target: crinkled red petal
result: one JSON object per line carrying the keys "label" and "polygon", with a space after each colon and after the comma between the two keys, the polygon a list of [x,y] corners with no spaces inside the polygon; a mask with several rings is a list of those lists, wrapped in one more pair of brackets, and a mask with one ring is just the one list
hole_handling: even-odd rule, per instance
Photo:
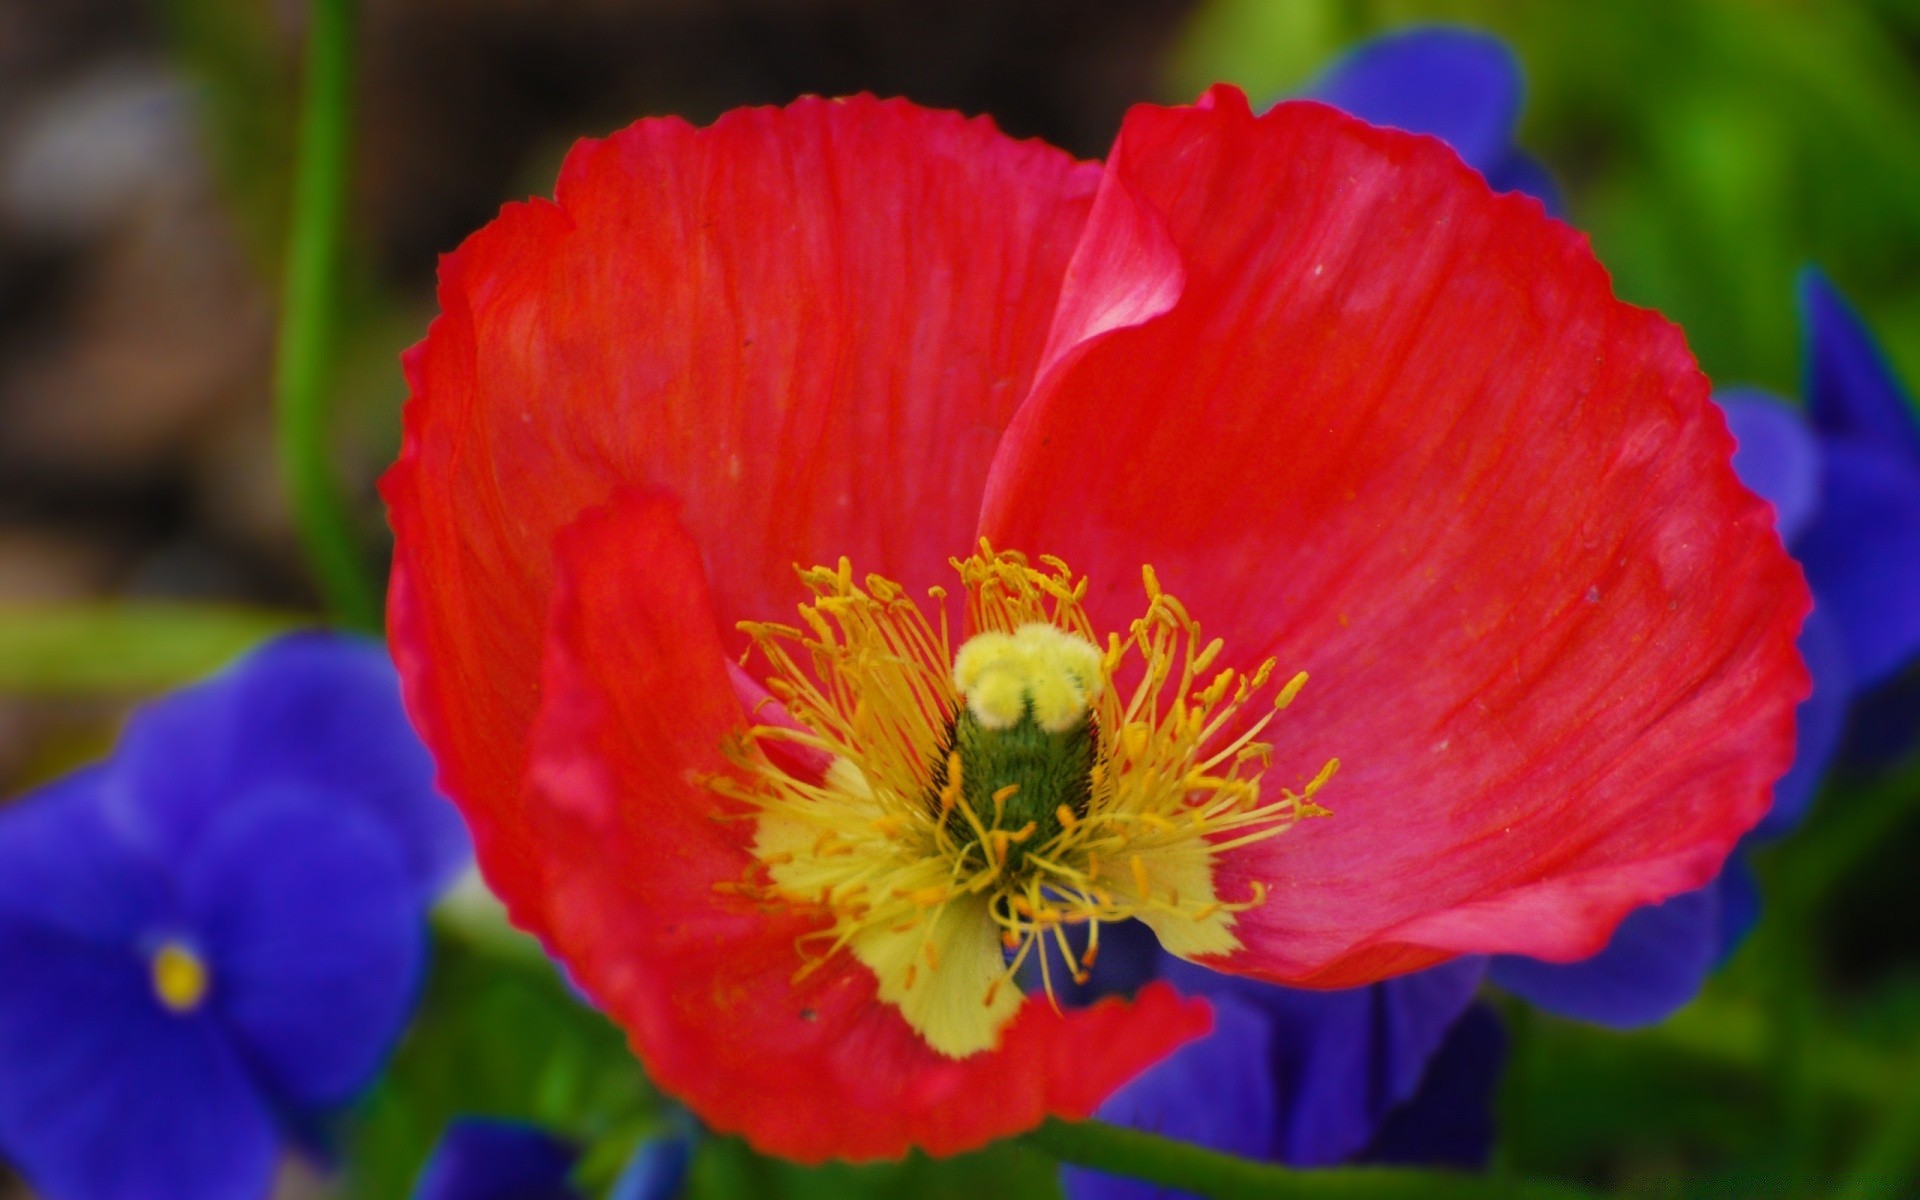
{"label": "crinkled red petal", "polygon": [[441,764],[443,786],[469,816],[486,874],[524,925],[540,928],[521,794],[527,732],[537,707],[539,646],[552,583],[554,533],[623,486],[676,495],[709,569],[722,619],[783,617],[802,596],[792,566],[851,559],[917,587],[945,578],[947,557],[971,545],[982,484],[1001,430],[1028,389],[1100,171],[1045,146],[1005,138],[989,122],[859,97],[733,112],[705,130],[671,119],[645,121],[569,154],[554,200],[512,205],[441,264],[440,316],[406,360],[411,389],[402,457],[383,482],[396,538],[390,629],[413,716]]}
{"label": "crinkled red petal", "polygon": [[585,517],[558,541],[558,584],[531,767],[533,823],[530,850],[546,869],[550,943],[582,985],[629,1033],[652,1078],[718,1130],[740,1133],[764,1151],[804,1161],[894,1157],[915,1146],[938,1155],[968,1150],[1057,1116],[1085,1118],[1114,1088],[1211,1024],[1204,1006],[1158,984],[1129,1005],[1114,1001],[1065,1014],[1031,998],[1004,1033],[1000,1048],[955,1061],[935,1054],[892,1007],[877,1000],[873,974],[845,953],[800,981],[796,939],[815,925],[789,912],[765,911],[723,888],[746,877],[753,823],[724,807],[702,780],[726,768],[720,746],[743,722],[697,545],[666,500],[632,498]]}
{"label": "crinkled red petal", "polygon": [[[1321,799],[1333,814],[1230,854],[1218,880],[1229,899],[1264,881],[1272,899],[1237,919],[1244,948],[1217,966],[1291,982],[1349,985],[1475,950],[1567,959],[1596,951],[1627,910],[1706,882],[1740,834],[1758,820],[1793,751],[1792,707],[1808,688],[1793,639],[1810,601],[1761,504],[1734,479],[1730,438],[1677,328],[1616,298],[1584,239],[1520,196],[1496,196],[1437,141],[1368,127],[1322,106],[1292,103],[1256,119],[1239,93],[1219,88],[1194,109],[1137,108],[1126,121],[1081,251],[1108,238],[1135,248],[1123,260],[1162,277],[1134,283],[1133,294],[1155,294],[1176,262],[1178,297],[1157,317],[1115,327],[1047,375],[1004,441],[983,511],[983,532],[997,543],[1059,555],[1093,578],[1089,607],[1111,629],[1138,613],[1143,561],[1242,665],[1271,654],[1312,681],[1274,728],[1274,781],[1298,785],[1333,755],[1344,765]],[[1157,229],[1177,253],[1138,248]],[[1069,286],[1062,311],[1086,306]]]}

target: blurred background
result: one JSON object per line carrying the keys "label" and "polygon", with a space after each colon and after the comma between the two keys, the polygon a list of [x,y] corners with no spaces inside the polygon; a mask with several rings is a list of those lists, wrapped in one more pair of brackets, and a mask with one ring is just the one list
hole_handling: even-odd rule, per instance
{"label": "blurred background", "polygon": [[[1187,100],[1216,78],[1241,83],[1258,103],[1287,93],[1357,39],[1411,22],[1454,21],[1499,33],[1517,50],[1530,84],[1519,141],[1549,165],[1623,296],[1679,321],[1714,382],[1800,391],[1795,271],[1816,262],[1859,306],[1905,380],[1920,380],[1920,4],[1906,0],[1618,0],[1603,4],[1292,0],[365,0],[361,8],[345,327],[333,376],[336,451],[372,560],[384,553],[374,480],[398,444],[399,355],[431,318],[434,261],[510,199],[547,191],[571,141],[666,112],[703,122],[736,105],[866,90],[994,116],[1006,130],[1100,157],[1132,102]],[[0,789],[9,794],[106,746],[126,704],[197,673],[317,606],[277,475],[269,391],[306,5],[285,0],[0,0]],[[1701,1001],[1664,1028],[1630,1039],[1517,1013],[1501,1154],[1507,1165],[1662,1191],[1673,1178],[1760,1179],[1787,1139],[1816,1160],[1889,1113],[1920,1132],[1920,910],[1910,883],[1920,824],[1893,813],[1862,833],[1824,807],[1809,832],[1765,864],[1770,880],[1815,897],[1776,916]],[[614,1035],[533,966],[518,976],[480,968],[456,945],[443,952],[423,1023],[359,1124],[360,1191],[397,1196],[448,1112],[478,1096],[499,1110],[570,1121],[597,1104],[614,1112],[644,1090]],[[805,1176],[740,1156],[755,1194],[851,1195],[883,1178],[855,1171]],[[968,1194],[982,1183],[963,1166],[916,1177],[913,1194]],[[1046,1190],[1051,1172],[1002,1157],[985,1167]],[[1794,1022],[1801,1040],[1782,1052],[1769,1020]]]}

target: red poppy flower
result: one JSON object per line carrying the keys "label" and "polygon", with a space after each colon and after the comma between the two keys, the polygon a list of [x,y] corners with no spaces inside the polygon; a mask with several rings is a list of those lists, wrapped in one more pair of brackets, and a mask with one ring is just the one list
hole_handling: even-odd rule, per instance
{"label": "red poppy flower", "polygon": [[707,130],[651,119],[569,155],[554,200],[512,205],[442,264],[440,317],[410,357],[404,454],[385,482],[397,543],[390,619],[412,711],[473,828],[486,877],[630,1036],[654,1077],[717,1127],[800,1160],[961,1151],[1056,1115],[1083,1116],[1123,1080],[1206,1026],[1205,1008],[1163,990],[1066,1013],[1016,988],[1013,963],[1056,941],[1079,971],[1103,921],[1143,919],[1172,951],[1222,969],[1307,987],[1357,984],[1475,951],[1570,959],[1596,951],[1626,911],[1706,882],[1787,766],[1804,673],[1792,643],[1809,601],[1761,506],[1730,471],[1731,441],[1676,328],[1614,299],[1584,240],[1522,197],[1496,196],[1443,146],[1298,103],[1256,119],[1239,92],[1219,88],[1194,107],[1134,109],[1105,167],[1001,136],[989,123],[866,98],[731,113]]}

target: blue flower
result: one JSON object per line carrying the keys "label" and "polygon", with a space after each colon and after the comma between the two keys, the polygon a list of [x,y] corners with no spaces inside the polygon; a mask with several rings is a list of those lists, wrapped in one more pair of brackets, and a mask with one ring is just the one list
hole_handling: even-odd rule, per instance
{"label": "blue flower", "polygon": [[1505,44],[1491,35],[1456,26],[1419,26],[1365,41],[1334,62],[1300,92],[1303,97],[1322,101],[1374,124],[1434,136],[1447,143],[1497,191],[1519,191],[1540,199],[1551,214],[1562,214],[1559,191],[1544,166],[1516,146],[1515,136],[1524,94],[1524,83],[1518,62]]}
{"label": "blue flower", "polygon": [[[1148,1070],[1101,1105],[1098,1117],[1252,1158],[1311,1168],[1353,1160],[1482,1166],[1493,1142],[1491,1104],[1504,1056],[1504,1036],[1492,1012],[1473,1003],[1487,964],[1478,956],[1366,987],[1329,992],[1288,989],[1198,968],[1167,955],[1143,932],[1122,924],[1103,932],[1101,953],[1089,984],[1064,996],[1068,1003],[1135,989],[1149,978],[1166,978],[1183,991],[1206,996],[1214,1009],[1215,1031]],[[1061,1176],[1071,1200],[1144,1200],[1182,1194],[1088,1170],[1069,1168]]]}
{"label": "blue flower", "polygon": [[222,675],[136,712],[113,756],[0,808],[0,1094],[0,1149],[49,1200],[253,1200],[267,1194],[284,1137],[317,1113],[350,1099],[376,1072],[415,1002],[425,958],[424,908],[469,854],[457,813],[433,790],[431,762],[405,720],[392,667],[378,645],[321,635],[297,635],[267,646]]}
{"label": "blue flower", "polygon": [[[471,1117],[450,1124],[420,1177],[412,1200],[580,1200],[581,1194],[570,1181],[580,1153],[575,1145],[521,1122]],[[641,1141],[607,1196],[607,1200],[670,1200],[682,1191],[691,1162],[696,1132],[689,1120],[670,1133]]]}
{"label": "blue flower", "polygon": [[580,1200],[580,1195],[569,1180],[579,1155],[576,1145],[521,1122],[469,1117],[449,1124],[432,1154],[413,1193],[413,1200]]}

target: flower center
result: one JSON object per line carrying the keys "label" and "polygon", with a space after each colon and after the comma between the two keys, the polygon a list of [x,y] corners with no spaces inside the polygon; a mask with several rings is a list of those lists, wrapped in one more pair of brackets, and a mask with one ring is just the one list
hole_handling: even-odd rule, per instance
{"label": "flower center", "polygon": [[149,961],[153,991],[162,1004],[172,1012],[183,1014],[196,1010],[204,1001],[210,989],[210,977],[203,961],[188,945],[171,939],[161,945]]}
{"label": "flower center", "polygon": [[[1222,651],[1145,567],[1146,613],[1101,646],[1081,603],[1087,585],[1059,561],[994,552],[983,544],[981,554],[957,562],[972,636],[952,652],[944,589],[930,589],[931,621],[899,585],[873,575],[856,585],[849,563],[802,572],[815,598],[798,611],[803,625],[742,624],[767,667],[766,686],[792,720],[753,725],[728,751],[737,770],[710,782],[755,817],[754,863],[745,878],[716,886],[753,902],[815,914],[819,924],[801,939],[802,975],[845,950],[874,972],[880,993],[936,1051],[956,1058],[992,1047],[1023,999],[1012,977],[1034,955],[1050,995],[1049,939],[1074,977],[1083,979],[1098,953],[1100,923],[1138,918],[1181,957],[1228,954],[1241,944],[1232,929],[1237,914],[1266,900],[1264,883],[1228,897],[1214,887],[1216,857],[1324,812],[1312,799],[1339,765],[1331,759],[1298,790],[1260,784],[1273,752],[1258,736],[1304,687],[1304,673],[1275,688],[1271,659],[1249,672],[1213,668]],[[1085,924],[1084,949],[1077,949],[1067,930]]]}
{"label": "flower center", "polygon": [[1026,869],[1027,848],[1052,845],[1064,824],[1088,816],[1098,743],[1089,703],[1105,687],[1101,653],[1089,639],[1037,621],[1008,633],[988,630],[969,639],[954,658],[953,683],[965,700],[946,739],[950,754],[934,763],[931,797],[947,822],[947,833],[963,845],[962,855],[982,862],[998,853],[1011,873]]}

